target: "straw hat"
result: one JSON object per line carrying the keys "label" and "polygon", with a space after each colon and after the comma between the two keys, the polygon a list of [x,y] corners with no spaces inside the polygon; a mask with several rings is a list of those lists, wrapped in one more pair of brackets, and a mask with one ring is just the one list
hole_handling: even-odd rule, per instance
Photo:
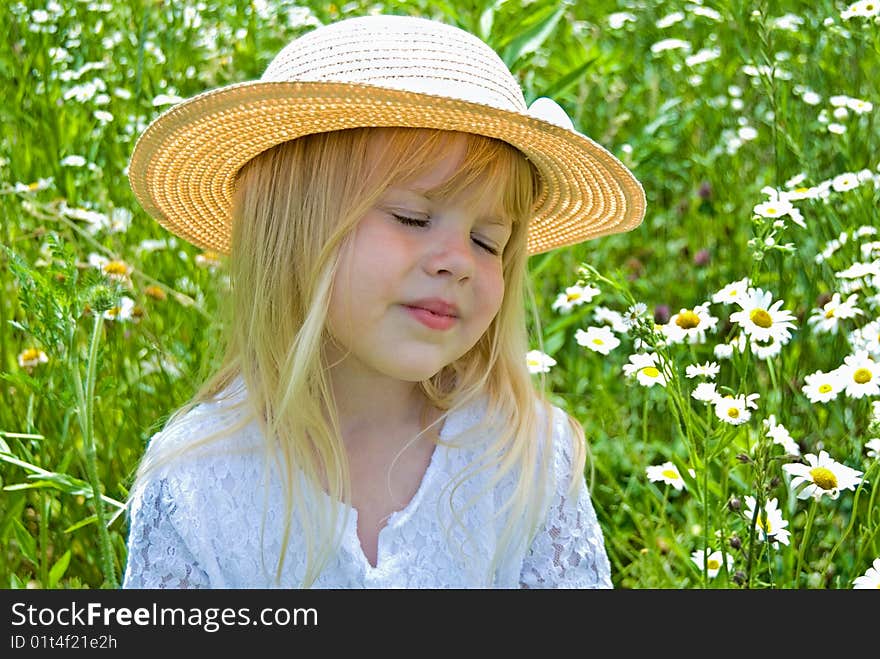
{"label": "straw hat", "polygon": [[227,254],[230,247],[232,194],[236,173],[247,161],[276,144],[309,134],[358,127],[403,126],[471,132],[505,141],[523,152],[538,170],[545,184],[529,228],[528,247],[532,254],[635,228],[646,212],[644,190],[630,171],[604,148],[577,131],[563,109],[549,98],[539,98],[528,107],[517,81],[494,50],[471,33],[440,22],[415,17],[382,15],[347,19],[318,28],[292,41],[273,59],[259,80],[233,84],[199,94],[167,110],[150,124],[135,144],[127,175],[141,207],[167,229],[197,246]]}

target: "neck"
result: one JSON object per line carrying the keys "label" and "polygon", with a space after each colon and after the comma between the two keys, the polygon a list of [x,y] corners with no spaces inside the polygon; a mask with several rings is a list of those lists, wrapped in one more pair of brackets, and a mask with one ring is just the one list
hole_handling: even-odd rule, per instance
{"label": "neck", "polygon": [[[350,368],[343,362],[330,368],[329,373],[343,441],[350,450],[396,451],[400,449],[436,418],[435,411],[429,404],[418,383],[399,380]],[[425,434],[425,439],[432,441],[436,433],[433,429]]]}

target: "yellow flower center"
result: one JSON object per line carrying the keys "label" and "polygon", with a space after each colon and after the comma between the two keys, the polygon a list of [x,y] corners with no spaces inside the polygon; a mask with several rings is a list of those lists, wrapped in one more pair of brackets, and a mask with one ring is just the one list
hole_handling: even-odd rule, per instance
{"label": "yellow flower center", "polygon": [[834,317],[834,309],[829,309],[825,314],[825,318],[830,318]]}
{"label": "yellow flower center", "polygon": [[685,330],[697,327],[700,323],[700,319],[698,315],[692,311],[687,310],[678,314],[676,321],[676,325]]}
{"label": "yellow flower center", "polygon": [[592,339],[593,344],[598,345],[604,345],[604,341],[600,338],[597,337]]}
{"label": "yellow flower center", "polygon": [[817,467],[810,470],[810,475],[812,480],[816,485],[825,490],[833,490],[837,488],[838,482],[834,473],[830,470],[824,467]]}
{"label": "yellow flower center", "polygon": [[756,523],[759,528],[764,531],[767,535],[771,534],[772,530],[772,526],[768,519],[766,514],[759,514]]}
{"label": "yellow flower center", "polygon": [[750,313],[750,320],[756,325],[763,328],[768,328],[772,326],[772,318],[766,310],[762,309],[753,309]]}
{"label": "yellow flower center", "polygon": [[809,191],[809,188],[805,187],[799,187],[795,189],[796,194],[797,193],[805,193]]}
{"label": "yellow flower center", "polygon": [[21,356],[23,361],[28,361],[26,362],[33,361],[39,359],[39,350],[32,348],[30,348],[23,351]]}
{"label": "yellow flower center", "polygon": [[776,208],[771,206],[772,207],[766,207],[765,209],[765,213],[769,216],[775,215],[778,212]]}
{"label": "yellow flower center", "polygon": [[860,384],[864,384],[871,381],[872,377],[872,374],[870,370],[865,368],[858,368],[853,374],[853,379],[856,383]]}
{"label": "yellow flower center", "polygon": [[818,391],[821,393],[827,393],[831,391],[832,389],[831,385],[830,385],[826,383],[824,384],[823,384],[818,387]]}
{"label": "yellow flower center", "polygon": [[104,272],[109,275],[124,275],[128,272],[128,268],[123,262],[119,261],[109,261],[103,268]]}
{"label": "yellow flower center", "polygon": [[151,285],[144,288],[144,293],[150,297],[159,300],[164,300],[167,296],[163,289],[162,290],[159,286]]}
{"label": "yellow flower center", "polygon": [[578,292],[574,292],[572,293],[568,293],[566,296],[566,300],[569,302],[579,299],[582,295]]}
{"label": "yellow flower center", "polygon": [[642,372],[647,376],[653,378],[657,378],[659,375],[659,370],[655,367],[649,366],[642,369]]}
{"label": "yellow flower center", "polygon": [[661,472],[664,478],[670,479],[677,480],[679,476],[678,476],[677,472],[671,469],[666,469]]}
{"label": "yellow flower center", "polygon": [[31,191],[37,190],[39,187],[40,183],[38,181],[29,184],[28,187]]}
{"label": "yellow flower center", "polygon": [[732,407],[728,409],[727,414],[730,418],[738,418],[739,414],[740,414],[738,409],[734,407]]}
{"label": "yellow flower center", "polygon": [[107,310],[107,312],[106,312],[108,316],[114,318],[118,316],[121,312],[121,307],[117,306]]}
{"label": "yellow flower center", "polygon": [[707,562],[707,568],[710,570],[716,570],[720,569],[721,565],[720,561],[711,557]]}

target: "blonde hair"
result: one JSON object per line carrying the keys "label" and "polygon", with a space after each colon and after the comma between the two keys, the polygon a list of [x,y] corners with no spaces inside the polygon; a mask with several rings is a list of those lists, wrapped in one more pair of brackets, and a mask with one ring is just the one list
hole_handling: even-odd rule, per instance
{"label": "blonde hair", "polygon": [[[328,339],[326,302],[330,297],[340,253],[358,221],[393,183],[417,178],[444,155],[446,131],[402,128],[359,128],[312,135],[283,143],[257,156],[240,170],[234,195],[232,247],[228,263],[231,286],[223,316],[222,362],[187,403],[172,415],[165,427],[201,403],[215,401],[239,375],[246,385],[251,416],[217,434],[188,441],[186,449],[232,433],[256,418],[263,432],[267,459],[277,460],[285,476],[286,518],[275,575],[280,580],[293,519],[300,523],[306,545],[304,588],[313,585],[341,540],[335,501],[351,502],[348,466],[322,348]],[[478,458],[448,484],[448,501],[468,478],[487,470],[491,477],[485,494],[511,474],[515,479],[511,496],[498,513],[506,518],[486,582],[519,537],[520,524],[525,523],[530,540],[538,530],[546,510],[545,496],[553,466],[551,448],[553,415],[541,382],[537,389],[524,359],[529,345],[524,303],[532,298],[528,284],[526,236],[531,211],[542,190],[535,169],[521,153],[502,141],[466,133],[466,152],[459,170],[431,194],[441,197],[489,180],[488,194],[500,194],[504,213],[513,220],[513,231],[502,256],[505,291],[501,307],[485,333],[467,353],[419,385],[430,403],[444,412],[431,426],[441,424],[451,413],[478,400],[486,400],[485,418],[449,444],[462,447],[480,438],[494,437]],[[568,416],[573,438],[571,489],[583,478],[585,442],[581,425]],[[137,480],[180,453],[151,447],[138,469]],[[323,506],[304,505],[304,487],[327,491]],[[387,140],[377,163],[366,159],[367,148],[380,133]],[[452,514],[460,523],[462,511],[477,501],[473,498]]]}

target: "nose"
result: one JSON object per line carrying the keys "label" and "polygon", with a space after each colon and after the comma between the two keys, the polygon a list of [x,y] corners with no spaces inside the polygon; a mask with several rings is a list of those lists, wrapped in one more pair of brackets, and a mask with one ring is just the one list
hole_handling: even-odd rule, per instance
{"label": "nose", "polygon": [[475,264],[473,250],[470,235],[459,235],[463,232],[453,230],[434,231],[433,240],[424,256],[423,267],[430,276],[447,276],[452,278],[456,281],[465,281],[473,275]]}

